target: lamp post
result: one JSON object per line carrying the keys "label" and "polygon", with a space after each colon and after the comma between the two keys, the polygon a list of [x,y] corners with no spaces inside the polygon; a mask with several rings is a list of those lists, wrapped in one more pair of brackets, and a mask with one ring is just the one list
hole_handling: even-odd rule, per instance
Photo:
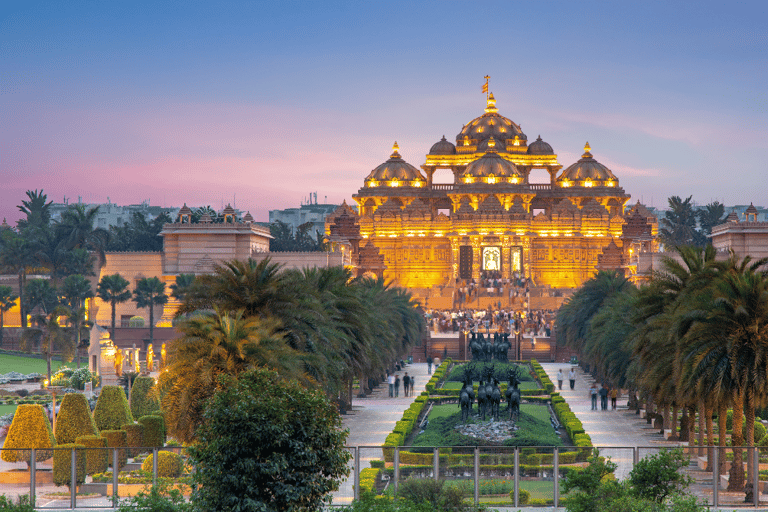
{"label": "lamp post", "polygon": [[521,359],[521,345],[520,332],[519,330],[515,330],[516,350],[516,361],[520,361]]}

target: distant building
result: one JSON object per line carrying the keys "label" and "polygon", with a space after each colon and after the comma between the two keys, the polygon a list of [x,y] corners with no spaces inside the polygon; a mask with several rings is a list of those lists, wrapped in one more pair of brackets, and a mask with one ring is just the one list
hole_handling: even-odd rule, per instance
{"label": "distant building", "polygon": [[767,210],[750,205],[742,210],[741,216],[737,211],[740,207],[731,208],[730,212],[723,223],[712,228],[711,241],[713,246],[721,253],[732,251],[740,258],[750,256],[755,260],[768,257],[768,221],[765,214]]}
{"label": "distant building", "polygon": [[130,221],[134,213],[141,213],[149,222],[163,213],[167,213],[172,220],[177,217],[180,208],[176,207],[163,207],[149,204],[149,200],[138,204],[121,206],[113,203],[108,199],[108,203],[94,203],[70,202],[66,199],[64,203],[53,203],[50,208],[52,221],[57,221],[61,220],[63,213],[71,207],[77,204],[81,204],[85,206],[87,210],[94,207],[98,207],[99,209],[94,222],[94,227],[108,229],[112,226],[121,226]]}
{"label": "distant building", "polygon": [[299,208],[291,208],[280,210],[269,210],[269,222],[272,223],[278,221],[290,226],[294,234],[300,226],[307,223],[311,223],[311,227],[308,233],[313,239],[316,233],[323,234],[325,229],[325,222],[326,216],[334,212],[340,206],[337,204],[317,204],[317,193],[311,193],[306,203],[302,204]]}

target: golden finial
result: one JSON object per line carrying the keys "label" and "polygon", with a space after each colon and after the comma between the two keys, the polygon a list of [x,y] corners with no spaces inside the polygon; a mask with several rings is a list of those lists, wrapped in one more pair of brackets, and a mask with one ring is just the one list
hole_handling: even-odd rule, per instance
{"label": "golden finial", "polygon": [[399,153],[399,147],[397,142],[395,141],[393,145],[393,152],[390,156],[390,158],[400,158],[401,156]]}
{"label": "golden finial", "polygon": [[584,151],[586,152],[582,155],[582,158],[590,158],[594,155],[590,154],[591,148],[588,142],[587,142],[584,147]]}
{"label": "golden finial", "polygon": [[490,137],[492,138],[489,138],[488,143],[487,145],[489,150],[493,150],[495,148],[496,142],[494,137]]}
{"label": "golden finial", "polygon": [[494,113],[498,111],[496,107],[496,101],[492,92],[488,95],[487,102],[487,106],[485,110],[486,113]]}

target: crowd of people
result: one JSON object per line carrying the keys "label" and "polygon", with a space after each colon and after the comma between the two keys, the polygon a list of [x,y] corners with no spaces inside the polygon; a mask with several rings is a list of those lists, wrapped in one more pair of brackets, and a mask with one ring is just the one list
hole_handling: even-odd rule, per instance
{"label": "crowd of people", "polygon": [[479,280],[472,279],[468,280],[457,280],[455,302],[459,308],[480,296],[503,297],[507,297],[512,301],[519,297],[523,297],[530,291],[530,280],[516,271],[511,278],[503,278],[500,271],[483,271]]}
{"label": "crowd of people", "polygon": [[555,313],[551,310],[519,310],[502,308],[494,310],[488,309],[464,309],[442,310],[430,309],[425,311],[425,318],[431,331],[436,332],[482,332],[489,330],[504,332],[522,332],[527,335],[550,337]]}

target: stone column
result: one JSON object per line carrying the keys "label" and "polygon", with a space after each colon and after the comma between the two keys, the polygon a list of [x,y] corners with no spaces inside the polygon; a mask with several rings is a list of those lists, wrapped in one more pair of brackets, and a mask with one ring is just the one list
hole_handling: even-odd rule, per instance
{"label": "stone column", "polygon": [[472,251],[473,251],[472,274],[473,280],[474,278],[477,282],[480,278],[481,272],[481,238],[478,236],[473,236],[471,239]]}
{"label": "stone column", "polygon": [[457,237],[450,237],[451,249],[451,263],[452,279],[454,284],[459,275],[459,253],[460,239]]}
{"label": "stone column", "polygon": [[502,247],[501,251],[502,263],[502,277],[508,279],[512,277],[511,260],[510,249],[511,245],[510,241],[510,237],[506,236],[502,238]]}

